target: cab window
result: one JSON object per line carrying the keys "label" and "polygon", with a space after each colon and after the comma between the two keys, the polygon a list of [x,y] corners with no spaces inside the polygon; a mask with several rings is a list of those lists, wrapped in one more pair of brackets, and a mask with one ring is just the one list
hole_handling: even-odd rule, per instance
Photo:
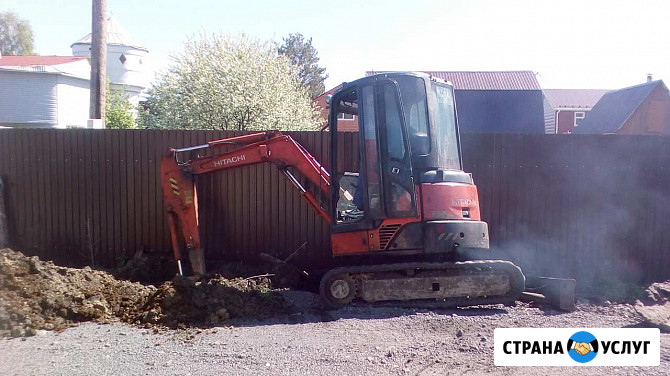
{"label": "cab window", "polygon": [[426,102],[426,92],[424,80],[417,77],[403,76],[396,79],[398,83],[401,94],[403,105],[405,121],[410,140],[410,143],[413,156],[427,155],[430,151],[430,142],[428,128],[428,110]]}

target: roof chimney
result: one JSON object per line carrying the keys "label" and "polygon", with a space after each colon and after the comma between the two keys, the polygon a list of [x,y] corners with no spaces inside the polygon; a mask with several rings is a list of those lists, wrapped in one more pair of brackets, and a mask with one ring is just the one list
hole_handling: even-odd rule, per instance
{"label": "roof chimney", "polygon": [[651,82],[652,80],[652,75],[653,74],[649,73],[647,75],[647,82]]}

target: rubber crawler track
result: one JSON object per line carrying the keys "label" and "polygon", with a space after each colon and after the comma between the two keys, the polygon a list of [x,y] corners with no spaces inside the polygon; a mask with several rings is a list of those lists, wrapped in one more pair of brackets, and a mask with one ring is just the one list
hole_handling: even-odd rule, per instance
{"label": "rubber crawler track", "polygon": [[432,299],[421,299],[405,301],[387,301],[372,303],[378,305],[408,306],[438,308],[463,307],[468,306],[513,303],[523,291],[525,287],[525,278],[519,267],[508,261],[496,260],[484,260],[482,261],[472,261],[441,263],[431,263],[421,262],[386,264],[363,266],[340,267],[329,271],[321,278],[320,289],[322,300],[333,309],[339,307],[329,302],[325,295],[326,282],[330,277],[340,274],[352,274],[355,279],[355,274],[401,271],[410,269],[459,271],[463,274],[477,274],[482,272],[497,271],[506,273],[510,280],[510,289],[503,295],[497,295],[471,298],[467,297],[456,297],[436,300]]}

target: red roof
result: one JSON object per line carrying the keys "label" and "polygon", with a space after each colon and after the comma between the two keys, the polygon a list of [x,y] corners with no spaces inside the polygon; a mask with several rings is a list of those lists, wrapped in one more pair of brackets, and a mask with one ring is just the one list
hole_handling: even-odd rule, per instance
{"label": "red roof", "polygon": [[0,66],[24,66],[45,65],[49,66],[70,63],[85,59],[87,57],[69,56],[0,56]]}
{"label": "red roof", "polygon": [[[539,83],[536,78],[535,73],[531,71],[420,71],[452,83],[455,89],[462,90],[541,90]],[[384,71],[378,72],[365,72],[369,75],[376,73],[383,73]]]}

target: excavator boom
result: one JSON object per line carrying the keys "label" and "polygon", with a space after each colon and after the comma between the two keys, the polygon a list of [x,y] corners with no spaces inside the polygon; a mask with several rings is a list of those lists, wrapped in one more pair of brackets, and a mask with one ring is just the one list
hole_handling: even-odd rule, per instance
{"label": "excavator boom", "polygon": [[[268,162],[276,165],[287,177],[307,202],[325,221],[330,222],[330,215],[320,206],[319,202],[312,192],[304,188],[292,173],[291,168],[299,171],[315,186],[319,187],[322,193],[328,196],[330,187],[330,175],[309,152],[291,137],[278,131],[254,133],[211,141],[206,144],[169,150],[162,160],[161,167],[161,175],[164,200],[171,232],[171,238],[175,259],[182,274],[182,242],[187,247],[194,274],[205,274],[204,253],[198,231],[198,209],[197,190],[192,176],[238,167]],[[199,154],[232,145],[241,147],[235,150],[206,156]]]}

